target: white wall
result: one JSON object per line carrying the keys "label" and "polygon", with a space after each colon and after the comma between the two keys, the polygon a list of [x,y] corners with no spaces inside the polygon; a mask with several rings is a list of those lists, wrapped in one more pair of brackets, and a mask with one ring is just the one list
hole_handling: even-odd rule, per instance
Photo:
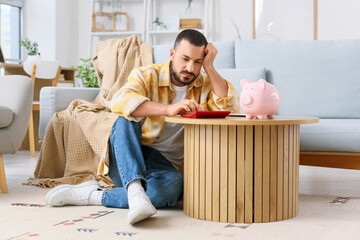
{"label": "white wall", "polygon": [[[35,40],[40,44],[39,49],[44,59],[59,59],[64,67],[79,64],[79,59],[89,57],[89,51],[91,24],[91,0],[25,0],[25,33],[30,40]],[[303,40],[312,40],[313,35],[312,8],[312,0],[263,0],[264,7],[262,15],[258,18],[259,22],[257,33],[258,39]],[[333,39],[339,39],[360,38],[360,29],[357,25],[360,21],[360,0],[319,0],[319,19],[318,40]],[[213,27],[211,41],[222,41],[231,40],[238,36],[235,25],[238,27],[241,37],[247,39],[252,38],[252,6],[253,0],[213,0]],[[204,14],[203,0],[193,0],[191,15],[185,13],[188,0],[158,0],[159,7],[156,12],[162,21],[167,15],[179,14],[181,18],[202,18]],[[130,16],[130,30],[142,30],[142,1],[135,3],[123,3],[122,11],[128,12]],[[160,42],[169,44],[173,42],[175,35],[161,38]],[[262,0],[257,0],[258,4]]]}
{"label": "white wall", "polygon": [[347,39],[360,38],[360,29],[359,25],[360,21],[360,0],[319,0],[319,28],[318,32],[319,36],[318,40],[325,39]]}
{"label": "white wall", "polygon": [[239,1],[233,0],[215,0],[214,3],[214,28],[215,26],[214,33],[215,33],[214,38],[215,41],[220,41],[231,40],[238,36],[238,30],[241,38],[247,39],[252,38],[252,0],[243,0]]}
{"label": "white wall", "polygon": [[55,21],[55,34],[56,59],[60,61],[61,66],[67,67],[78,64],[77,57],[78,59],[78,43],[79,35],[78,31],[79,27],[77,23],[78,21],[78,6],[74,0],[56,0]]}
{"label": "white wall", "polygon": [[56,21],[54,15],[56,7],[56,0],[26,0],[25,2],[24,21],[25,37],[32,41],[36,41],[39,45],[39,51],[43,59],[47,59],[51,60],[56,59],[56,33],[55,35],[56,29],[55,30]]}
{"label": "white wall", "polygon": [[69,67],[78,63],[78,39],[79,39],[77,19],[78,13],[78,4],[73,0],[25,0],[24,23],[24,37],[29,39],[29,40],[38,42],[39,46],[39,51],[43,59],[50,60],[60,60],[60,64],[65,67]]}
{"label": "white wall", "polygon": [[91,25],[91,20],[92,16],[91,11],[92,11],[91,4],[92,0],[78,0],[78,13],[77,17],[78,33],[78,62],[80,58],[88,58],[89,52],[90,37]]}

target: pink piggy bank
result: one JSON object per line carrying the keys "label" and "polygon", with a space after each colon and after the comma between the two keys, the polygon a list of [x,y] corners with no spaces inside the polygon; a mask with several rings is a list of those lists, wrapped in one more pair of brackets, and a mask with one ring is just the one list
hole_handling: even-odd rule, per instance
{"label": "pink piggy bank", "polygon": [[246,118],[251,119],[256,116],[259,119],[266,119],[266,117],[273,120],[274,115],[277,111],[279,107],[280,103],[280,97],[279,92],[276,87],[262,79],[261,79],[256,82],[250,82],[243,78],[240,82],[242,89],[240,96],[240,106],[246,115]]}

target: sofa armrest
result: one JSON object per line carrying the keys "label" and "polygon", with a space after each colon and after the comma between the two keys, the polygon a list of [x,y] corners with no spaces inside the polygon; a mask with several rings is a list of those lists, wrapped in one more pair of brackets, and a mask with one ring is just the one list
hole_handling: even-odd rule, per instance
{"label": "sofa armrest", "polygon": [[61,87],[43,87],[40,92],[40,108],[39,135],[39,139],[43,139],[44,137],[46,127],[48,123],[52,117],[54,113],[61,111],[67,108],[72,101],[76,99],[80,99],[88,101],[91,101],[95,99],[99,92],[100,88],[83,88]]}

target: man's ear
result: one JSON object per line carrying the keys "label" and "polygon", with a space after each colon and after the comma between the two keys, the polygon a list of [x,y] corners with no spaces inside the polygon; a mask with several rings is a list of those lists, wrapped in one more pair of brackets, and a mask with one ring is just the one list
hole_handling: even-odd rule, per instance
{"label": "man's ear", "polygon": [[175,49],[173,48],[171,48],[170,53],[170,60],[173,61],[175,52]]}

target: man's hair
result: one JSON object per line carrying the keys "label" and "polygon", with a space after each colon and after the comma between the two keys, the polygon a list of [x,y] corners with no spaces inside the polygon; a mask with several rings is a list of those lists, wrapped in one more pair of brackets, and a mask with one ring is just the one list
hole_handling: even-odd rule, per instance
{"label": "man's hair", "polygon": [[199,47],[204,46],[206,46],[208,42],[203,34],[196,30],[190,29],[186,29],[181,32],[178,35],[175,41],[174,46],[174,48],[175,50],[182,40],[186,40],[191,44]]}

